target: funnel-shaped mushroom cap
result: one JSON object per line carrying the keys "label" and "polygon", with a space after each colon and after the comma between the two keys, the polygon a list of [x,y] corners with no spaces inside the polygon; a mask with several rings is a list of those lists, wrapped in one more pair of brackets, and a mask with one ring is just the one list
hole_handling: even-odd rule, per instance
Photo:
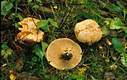
{"label": "funnel-shaped mushroom cap", "polygon": [[19,30],[23,31],[21,32],[25,31],[29,31],[32,32],[34,28],[35,30],[36,28],[36,26],[39,21],[40,23],[40,20],[36,20],[38,19],[27,17],[29,18],[24,18],[22,21],[18,22],[21,26],[22,24],[22,28],[19,28]]}
{"label": "funnel-shaped mushroom cap", "polygon": [[48,47],[47,49],[46,56],[47,59],[52,66],[60,70],[69,69],[74,68],[80,61],[82,57],[82,51],[79,45],[70,39],[66,38],[60,38],[62,39],[57,39],[52,42],[51,43]]}
{"label": "funnel-shaped mushroom cap", "polygon": [[20,32],[17,34],[17,38],[20,42],[24,42],[24,44],[27,44],[28,42],[28,45],[31,45],[36,42],[41,42],[39,41],[43,40],[43,38],[44,32],[43,32],[40,30],[36,28],[37,23],[41,21],[40,20],[36,20],[38,19],[27,17],[29,18],[25,18],[22,20],[23,21],[17,22],[21,25],[23,26],[21,28],[17,28],[22,32]]}
{"label": "funnel-shaped mushroom cap", "polygon": [[74,31],[77,38],[80,42],[87,43],[90,45],[95,42],[99,41],[100,40],[102,36],[102,32],[99,25],[98,25],[96,21],[90,19],[86,19],[88,20],[85,20],[76,24]]}

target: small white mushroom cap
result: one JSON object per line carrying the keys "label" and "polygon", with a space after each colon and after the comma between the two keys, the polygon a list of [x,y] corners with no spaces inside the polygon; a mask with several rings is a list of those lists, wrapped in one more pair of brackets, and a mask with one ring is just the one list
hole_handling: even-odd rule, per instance
{"label": "small white mushroom cap", "polygon": [[97,22],[91,19],[87,19],[87,20],[82,21],[76,24],[75,27],[74,31],[77,39],[81,42],[84,43],[88,43],[88,45],[92,45],[91,44],[100,40],[102,36],[102,32],[100,28],[100,27]]}

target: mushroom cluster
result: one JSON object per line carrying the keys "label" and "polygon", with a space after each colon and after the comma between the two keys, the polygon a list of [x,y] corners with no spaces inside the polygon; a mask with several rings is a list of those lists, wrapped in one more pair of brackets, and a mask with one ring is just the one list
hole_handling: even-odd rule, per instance
{"label": "mushroom cluster", "polygon": [[46,53],[46,57],[50,64],[54,67],[60,70],[70,69],[75,67],[80,61],[82,57],[82,51],[79,45],[70,39],[66,38],[59,38],[61,39],[57,39],[51,42],[47,49]]}
{"label": "mushroom cluster", "polygon": [[[46,53],[46,58],[49,63],[54,67],[60,70],[70,69],[73,68],[78,65],[79,61],[80,62],[82,58],[82,51],[81,47],[77,43],[72,40],[68,38],[61,38],[57,39],[51,42],[48,47]],[[88,45],[92,45],[91,44],[100,40],[102,36],[102,32],[99,25],[95,21],[91,19],[87,19],[87,20],[82,21],[76,24],[75,27],[74,31],[77,39],[81,42],[86,43],[88,43]],[[36,24],[41,21],[33,18],[31,18],[27,17],[29,18],[24,18],[23,21],[19,22],[20,25],[22,25],[22,28],[18,28],[21,32],[20,31],[17,35],[17,38],[22,41],[24,41],[31,44],[28,45],[30,45],[35,42],[39,42],[44,39],[43,38],[44,32],[43,32],[40,30],[36,28]]]}
{"label": "mushroom cluster", "polygon": [[43,32],[40,30],[36,28],[36,24],[41,21],[33,18],[31,18],[27,17],[29,18],[25,18],[22,20],[24,21],[18,22],[21,26],[22,24],[22,28],[18,28],[21,32],[20,31],[17,35],[17,39],[21,41],[19,42],[23,41],[21,42],[32,43],[30,44],[28,45],[30,45],[33,43],[37,42],[41,42],[39,41],[43,40],[43,38],[44,32]]}
{"label": "mushroom cluster", "polygon": [[91,44],[100,40],[102,36],[102,32],[99,25],[98,26],[97,22],[91,19],[87,19],[87,20],[82,21],[76,24],[75,27],[74,31],[77,39],[81,42],[86,43],[88,43],[88,45],[92,45]]}

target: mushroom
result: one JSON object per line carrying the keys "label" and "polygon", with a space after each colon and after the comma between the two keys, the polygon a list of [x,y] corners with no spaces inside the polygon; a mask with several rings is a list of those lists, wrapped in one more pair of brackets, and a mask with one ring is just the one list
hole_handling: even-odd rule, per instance
{"label": "mushroom", "polygon": [[91,44],[100,40],[102,36],[102,32],[100,28],[100,27],[97,22],[91,19],[87,19],[87,20],[82,21],[76,24],[75,27],[74,31],[77,39],[81,42],[84,43],[88,43],[88,45],[92,45]]}
{"label": "mushroom", "polygon": [[24,44],[27,44],[28,42],[28,45],[31,45],[36,42],[41,42],[39,41],[43,40],[43,38],[44,32],[43,32],[40,30],[36,28],[36,24],[41,21],[33,18],[27,17],[29,18],[24,18],[23,21],[19,22],[18,22],[21,26],[22,24],[22,28],[18,28],[21,32],[20,31],[17,35],[17,39],[20,40],[18,41]]}
{"label": "mushroom", "polygon": [[29,18],[24,18],[22,21],[18,22],[21,26],[22,24],[22,28],[19,28],[19,30],[23,32],[25,31],[29,31],[32,32],[35,28],[36,30],[36,25],[39,21],[40,23],[40,20],[36,20],[38,19],[27,17]]}
{"label": "mushroom", "polygon": [[61,39],[57,39],[51,42],[47,49],[46,54],[47,62],[48,60],[50,64],[54,67],[60,70],[70,69],[75,67],[80,61],[82,57],[82,51],[79,45],[72,40],[67,38],[59,38]]}

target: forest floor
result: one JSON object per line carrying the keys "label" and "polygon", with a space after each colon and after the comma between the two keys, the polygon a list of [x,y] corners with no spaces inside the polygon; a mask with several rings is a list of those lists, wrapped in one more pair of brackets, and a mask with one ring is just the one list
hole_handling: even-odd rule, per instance
{"label": "forest floor", "polygon": [[[1,74],[1,80],[127,80],[127,0],[69,0],[71,1],[65,0],[32,0],[2,0],[1,3],[1,40],[0,42],[1,46],[0,50],[1,50],[0,62],[1,66],[0,67],[1,71],[0,76]],[[67,70],[59,70],[51,66],[46,59],[45,54],[47,48],[50,43],[54,40],[60,38],[69,38],[79,44],[83,52],[82,59],[78,65],[75,68]],[[86,44],[79,42],[76,38],[74,31],[75,24],[86,19],[93,19],[99,24],[101,29],[103,33],[101,40],[89,46]],[[22,41],[16,41],[17,35],[20,31],[18,28],[22,26],[17,23],[28,17],[38,19],[42,21],[39,26],[39,30],[44,31],[44,36],[42,41],[31,46],[28,46],[31,44],[23,45],[26,44]],[[48,21],[51,20],[51,24],[46,24],[45,21]]]}

